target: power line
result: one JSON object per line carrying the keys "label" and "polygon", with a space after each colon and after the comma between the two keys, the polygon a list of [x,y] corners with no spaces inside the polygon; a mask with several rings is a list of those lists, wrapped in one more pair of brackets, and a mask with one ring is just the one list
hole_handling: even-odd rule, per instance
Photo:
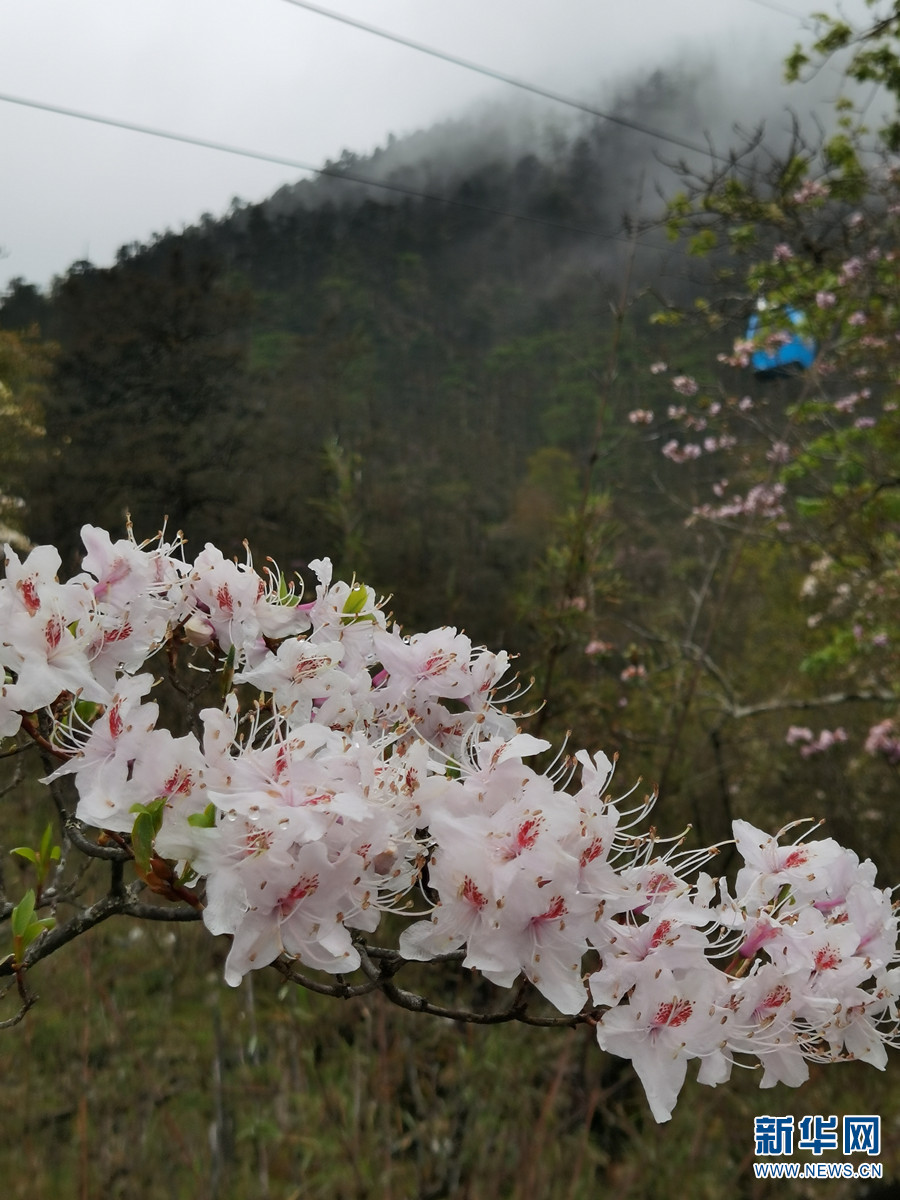
{"label": "power line", "polygon": [[607,241],[619,241],[632,246],[634,239],[624,234],[604,231],[588,226],[582,226],[455,197],[426,192],[402,184],[379,181],[340,169],[317,167],[299,160],[252,150],[242,147],[92,113],[8,94],[0,93],[0,101],[158,138],[292,168],[368,187],[377,188],[408,197],[486,213]]}
{"label": "power line", "polygon": [[290,4],[420,52],[552,101],[701,155],[725,162],[731,161],[728,157],[716,154],[711,148],[660,131],[635,121],[609,113],[575,99],[457,56],[318,5],[305,0],[284,0]]}
{"label": "power line", "polygon": [[809,14],[802,14],[793,9],[774,2],[774,0],[748,0],[748,2],[754,3],[769,10],[795,19],[802,25],[809,24]]}

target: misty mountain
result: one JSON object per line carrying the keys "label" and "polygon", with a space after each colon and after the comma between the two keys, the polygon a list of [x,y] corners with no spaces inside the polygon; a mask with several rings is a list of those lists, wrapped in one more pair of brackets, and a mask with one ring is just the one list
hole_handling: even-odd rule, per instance
{"label": "misty mountain", "polygon": [[[153,533],[164,516],[196,538],[238,545],[244,536],[292,569],[325,552],[383,589],[412,595],[411,620],[449,614],[488,638],[517,623],[514,600],[493,603],[540,558],[557,516],[580,490],[588,464],[599,465],[630,524],[658,521],[658,500],[633,498],[643,487],[624,416],[663,392],[646,369],[657,358],[707,369],[740,326],[722,329],[718,346],[650,325],[649,314],[661,303],[684,303],[710,286],[710,269],[674,250],[653,220],[683,173],[728,165],[611,121],[540,106],[531,98],[394,140],[367,159],[345,154],[319,178],[282,189],[258,205],[235,201],[227,215],[123,247],[109,269],[78,262],[45,294],[16,280],[0,306],[0,326],[19,329],[32,324],[59,347],[45,405],[49,454],[15,485],[28,502],[31,537],[77,549],[76,517],[119,528],[130,510],[141,534]],[[733,120],[749,115],[737,79],[685,69],[655,74],[619,93],[605,109],[621,120],[712,147],[727,144]],[[351,178],[383,181],[396,191],[351,182]]]}

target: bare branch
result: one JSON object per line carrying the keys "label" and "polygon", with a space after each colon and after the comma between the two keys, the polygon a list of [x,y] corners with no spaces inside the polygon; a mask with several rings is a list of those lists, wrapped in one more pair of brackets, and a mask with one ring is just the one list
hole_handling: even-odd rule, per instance
{"label": "bare branch", "polygon": [[896,704],[900,698],[897,693],[885,690],[877,690],[868,692],[838,692],[810,698],[777,698],[755,704],[743,705],[735,704],[722,708],[725,715],[733,719],[741,719],[778,711],[819,709],[857,702],[864,703]]}

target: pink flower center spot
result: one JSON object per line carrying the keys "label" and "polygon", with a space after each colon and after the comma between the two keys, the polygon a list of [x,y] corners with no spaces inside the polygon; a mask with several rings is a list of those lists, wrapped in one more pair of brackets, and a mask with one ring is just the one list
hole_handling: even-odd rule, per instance
{"label": "pink flower center spot", "polygon": [[646,893],[649,899],[655,898],[658,895],[671,891],[675,888],[675,883],[664,873],[660,872],[651,876],[646,885]]}
{"label": "pink flower center spot", "polygon": [[501,853],[502,861],[510,861],[516,858],[525,851],[533,848],[539,836],[541,824],[541,818],[530,818],[522,823],[519,827],[511,841],[507,842]]}
{"label": "pink flower center spot", "polygon": [[580,859],[580,864],[583,868],[602,854],[604,850],[604,845],[603,840],[599,837],[594,837],[589,845],[582,853]]}
{"label": "pink flower center spot", "polygon": [[567,914],[568,910],[563,897],[557,896],[552,899],[548,908],[545,912],[538,915],[532,919],[532,923],[559,919]]}
{"label": "pink flower center spot", "polygon": [[790,989],[786,985],[780,984],[773,988],[765,997],[762,1001],[759,1007],[771,1009],[780,1007],[789,1002],[791,995]]}
{"label": "pink flower center spot", "polygon": [[25,606],[30,615],[34,615],[40,607],[41,602],[37,590],[34,577],[30,576],[18,583],[18,588],[22,595],[22,599]]}
{"label": "pink flower center spot", "polygon": [[115,703],[109,711],[108,722],[111,736],[115,738],[119,737],[123,731],[124,727],[120,712],[120,703]]}
{"label": "pink flower center spot", "polygon": [[264,852],[270,848],[273,836],[271,832],[266,830],[257,830],[247,835],[245,839],[246,856],[254,856]]}
{"label": "pink flower center spot", "polygon": [[315,893],[319,885],[319,879],[317,875],[303,875],[286,895],[279,900],[278,905],[282,916],[288,916],[293,911],[297,904],[305,898]]}
{"label": "pink flower center spot", "polygon": [[193,775],[191,770],[179,764],[163,785],[165,794],[169,796],[189,794],[192,789],[193,781]]}
{"label": "pink flower center spot", "polygon": [[441,674],[448,670],[456,658],[456,654],[439,652],[430,656],[426,661],[424,665],[424,671],[426,675],[436,675]]}
{"label": "pink flower center spot", "polygon": [[691,1016],[694,1007],[690,1000],[675,998],[673,1000],[662,1004],[658,1008],[652,1023],[653,1027],[658,1028],[665,1027],[676,1028],[684,1024]]}
{"label": "pink flower center spot", "polygon": [[221,585],[216,592],[216,601],[220,608],[224,613],[233,614],[233,600],[229,588],[225,585]]}
{"label": "pink flower center spot", "polygon": [[57,616],[53,616],[47,623],[45,629],[45,640],[49,649],[56,649],[59,645],[62,639],[63,627],[62,620]]}
{"label": "pink flower center spot", "polygon": [[419,785],[418,771],[414,768],[409,768],[404,775],[402,790],[405,795],[410,796],[415,792]]}
{"label": "pink flower center spot", "polygon": [[520,852],[524,850],[533,848],[537,840],[540,830],[541,821],[537,818],[531,818],[522,823],[516,834],[515,843]]}
{"label": "pink flower center spot", "polygon": [[655,949],[666,942],[672,929],[673,922],[669,920],[663,920],[658,925],[650,940],[650,949]]}
{"label": "pink flower center spot", "polygon": [[460,896],[474,907],[480,910],[487,904],[487,899],[470,877],[466,876],[460,890]]}
{"label": "pink flower center spot", "polygon": [[799,847],[792,850],[792,852],[787,856],[782,865],[782,869],[791,869],[803,866],[808,860],[808,853],[805,847]]}
{"label": "pink flower center spot", "polygon": [[292,678],[295,683],[300,683],[307,679],[315,677],[319,673],[320,664],[319,660],[315,658],[305,658],[298,661],[292,671]]}
{"label": "pink flower center spot", "polygon": [[102,642],[104,646],[115,642],[129,638],[133,633],[133,629],[130,623],[126,621],[122,626],[116,629],[103,631]]}
{"label": "pink flower center spot", "polygon": [[818,971],[823,971],[829,969],[834,969],[840,965],[841,959],[839,954],[831,946],[827,944],[816,952],[814,956],[815,968]]}

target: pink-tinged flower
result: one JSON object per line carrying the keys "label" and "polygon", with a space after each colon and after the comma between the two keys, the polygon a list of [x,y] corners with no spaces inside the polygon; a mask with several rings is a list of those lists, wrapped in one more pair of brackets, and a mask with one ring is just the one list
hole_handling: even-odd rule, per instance
{"label": "pink-tinged flower", "polygon": [[900,736],[896,735],[894,722],[889,718],[872,726],[869,730],[864,746],[865,751],[874,756],[882,755],[893,765],[900,764]]}
{"label": "pink-tinged flower", "polygon": [[469,667],[472,656],[472,643],[466,635],[457,633],[455,628],[446,627],[415,635],[409,639],[403,638],[398,631],[376,631],[374,637],[375,653],[388,673],[388,681],[382,685],[387,695],[396,701],[401,694],[413,692],[420,698],[442,697],[459,698],[469,695],[472,689]]}
{"label": "pink-tinged flower", "polygon": [[634,409],[628,415],[628,419],[631,424],[638,425],[649,425],[653,422],[654,416],[651,410],[641,409]]}
{"label": "pink-tinged flower", "polygon": [[847,319],[848,324],[851,326],[858,327],[866,324],[868,319],[865,313],[861,311],[854,311]]}
{"label": "pink-tinged flower", "polygon": [[119,681],[111,702],[90,726],[82,727],[74,711],[58,733],[60,743],[74,755],[47,778],[47,782],[67,774],[74,775],[79,798],[76,817],[92,827],[128,833],[135,823],[131,805],[149,803],[162,793],[146,782],[143,767],[163,761],[173,739],[168,731],[155,729],[159,711],[156,703],[143,703],[142,698],[152,687],[152,676],[145,674],[132,678],[125,676]]}
{"label": "pink-tinged flower", "polygon": [[672,382],[673,389],[680,394],[690,398],[699,392],[699,386],[697,382],[693,377],[684,374],[673,377]]}
{"label": "pink-tinged flower", "polygon": [[814,737],[812,730],[807,727],[792,726],[789,727],[785,740],[788,745],[793,745],[799,742],[809,743],[813,741]]}
{"label": "pink-tinged flower", "polygon": [[686,979],[665,968],[639,979],[627,1001],[603,1014],[597,1025],[597,1039],[601,1049],[631,1060],[644,1088],[653,1115],[658,1122],[669,1121],[685,1078],[688,1060],[709,1055],[716,1051],[722,1039],[716,1002],[724,978],[714,968],[695,967]]}
{"label": "pink-tinged flower", "polygon": [[733,826],[736,846],[746,865],[738,873],[735,890],[739,904],[750,913],[755,913],[778,897],[783,887],[790,887],[798,903],[813,900],[827,891],[829,876],[845,853],[844,849],[832,838],[780,845],[778,836],[770,836],[743,820],[735,820]]}
{"label": "pink-tinged flower", "polygon": [[805,180],[792,196],[793,201],[798,204],[806,204],[814,200],[822,199],[830,194],[830,189],[827,183],[819,180]]}
{"label": "pink-tinged flower", "polygon": [[301,605],[279,603],[269,597],[265,581],[253,570],[249,562],[241,564],[225,558],[216,547],[208,543],[196,560],[186,582],[186,592],[190,605],[204,616],[214,628],[217,640],[224,650],[234,645],[240,660],[252,665],[262,661],[267,651],[264,637],[280,638],[305,631],[309,626],[309,620]]}
{"label": "pink-tinged flower", "polygon": [[599,951],[602,967],[589,977],[590,996],[596,1006],[616,1006],[641,978],[653,976],[662,969],[687,972],[697,969],[703,972],[710,966],[705,957],[708,941],[704,933],[684,921],[678,912],[670,913],[664,904],[651,912],[649,919],[642,923],[608,921],[589,938]]}
{"label": "pink-tinged flower", "polygon": [[682,446],[673,438],[662,447],[661,453],[671,461],[680,464],[699,458],[702,454],[702,449],[698,443],[686,443]]}
{"label": "pink-tinged flower", "polygon": [[844,285],[849,281],[859,276],[864,271],[864,264],[861,258],[854,256],[846,261],[841,268],[839,276],[839,284]]}
{"label": "pink-tinged flower", "polygon": [[359,956],[344,922],[363,895],[355,895],[362,864],[355,854],[345,854],[333,860],[322,842],[311,842],[299,847],[285,847],[285,839],[270,829],[264,841],[260,837],[266,826],[237,825],[247,849],[226,871],[210,871],[204,922],[212,933],[233,933],[232,945],[225,965],[225,981],[235,987],[249,970],[268,965],[283,953],[312,968],[332,973],[349,972],[359,967]]}
{"label": "pink-tinged flower", "polygon": [[801,1086],[810,1076],[798,1030],[795,1023],[799,1001],[809,972],[802,971],[790,973],[771,963],[765,963],[747,976],[731,981],[731,993],[721,1006],[725,1019],[723,1030],[727,1045],[726,1054],[749,1054],[758,1058],[764,1069],[760,1087],[769,1088],[780,1082],[793,1087]]}
{"label": "pink-tinged flower", "polygon": [[336,690],[348,690],[349,678],[339,668],[342,651],[339,643],[318,645],[304,638],[294,637],[283,641],[275,654],[268,653],[258,665],[246,668],[235,676],[235,682],[251,684],[263,692],[272,694],[276,705],[293,725],[307,724],[312,718],[314,700],[322,700]]}
{"label": "pink-tinged flower", "polygon": [[652,363],[649,369],[652,374],[657,375],[666,372],[668,369],[668,364],[662,361]]}
{"label": "pink-tinged flower", "polygon": [[779,263],[787,261],[794,257],[794,253],[791,247],[785,243],[779,243],[773,248],[772,262]]}
{"label": "pink-tinged flower", "polygon": [[834,293],[826,290],[821,290],[816,293],[816,303],[818,308],[823,309],[828,309],[834,307],[836,303],[836,297]]}
{"label": "pink-tinged flower", "polygon": [[584,647],[584,654],[591,657],[609,653],[613,648],[611,643],[596,639],[591,641]]}
{"label": "pink-tinged flower", "polygon": [[[0,582],[0,673],[7,669],[16,674],[16,681],[3,684],[3,708],[9,715],[14,711],[29,712],[52,703],[61,693],[81,694],[85,699],[102,702],[108,700],[108,690],[94,677],[89,660],[89,640],[81,628],[90,610],[90,594],[77,579],[61,585],[54,576],[61,560],[53,547],[37,547],[22,564],[13,550],[6,546],[6,578]],[[3,720],[3,728],[18,727],[18,719],[8,715]]]}
{"label": "pink-tinged flower", "polygon": [[620,672],[620,679],[624,682],[632,682],[645,679],[647,675],[646,668],[641,664],[630,664]]}
{"label": "pink-tinged flower", "polygon": [[821,730],[817,738],[808,745],[801,747],[801,756],[807,757],[827,751],[837,744],[846,742],[848,738],[845,730],[840,727],[832,731],[825,729]]}

